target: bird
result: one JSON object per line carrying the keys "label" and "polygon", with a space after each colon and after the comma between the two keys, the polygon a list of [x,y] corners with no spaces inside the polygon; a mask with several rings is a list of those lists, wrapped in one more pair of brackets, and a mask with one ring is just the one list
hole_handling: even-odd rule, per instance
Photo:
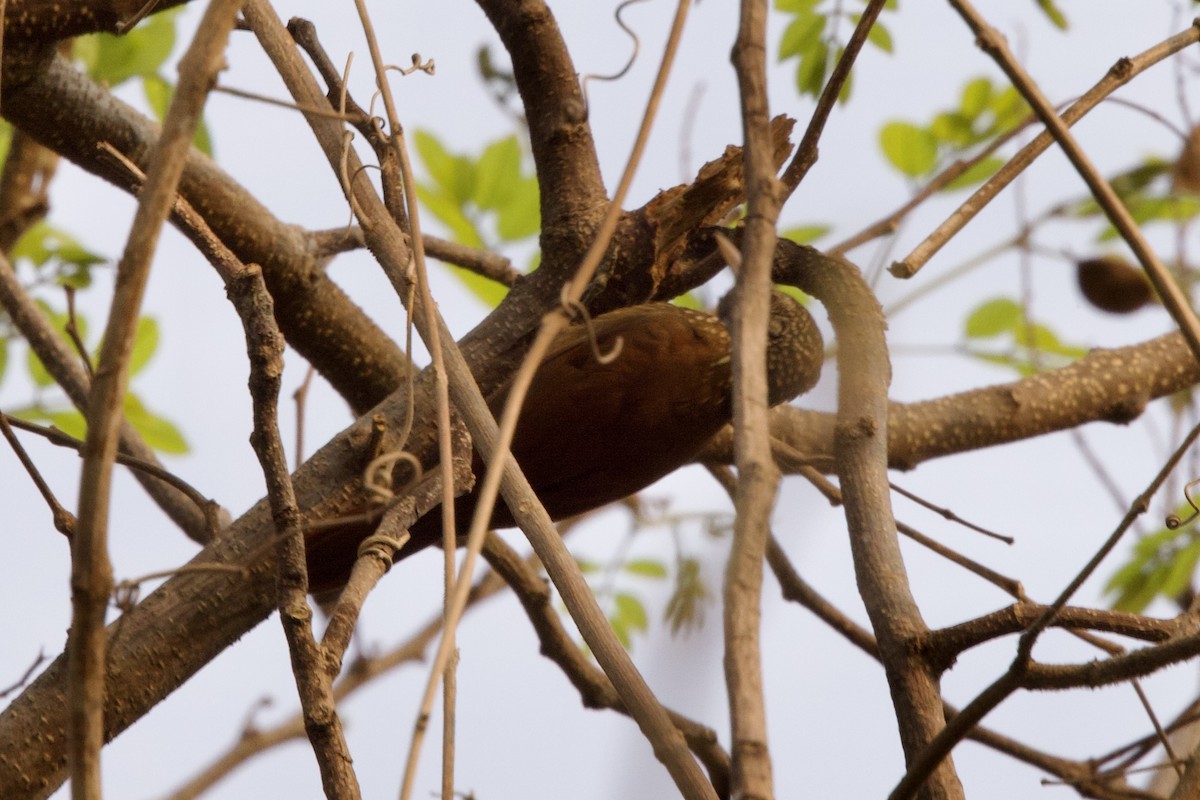
{"label": "bird", "polygon": [[[514,433],[511,452],[553,521],[569,518],[630,496],[691,461],[733,417],[732,343],[728,326],[733,304],[731,292],[719,303],[717,315],[663,302],[648,303],[611,311],[566,329],[554,340],[531,381]],[[792,297],[773,290],[768,328],[768,403],[774,407],[812,388],[819,378],[825,349],[822,335],[808,311]],[[345,584],[362,541],[373,531],[370,525],[325,526],[305,536],[310,593],[327,594]],[[393,557],[397,561],[442,541],[440,509],[432,509],[409,529],[410,539]],[[456,523],[461,543],[469,528],[478,495],[473,490],[456,498]],[[488,527],[514,527],[514,518],[502,499],[497,500]],[[492,413],[500,416],[512,385],[504,383],[485,399]],[[472,469],[480,477],[484,465],[476,453]],[[615,358],[600,358],[601,353],[615,353]]]}

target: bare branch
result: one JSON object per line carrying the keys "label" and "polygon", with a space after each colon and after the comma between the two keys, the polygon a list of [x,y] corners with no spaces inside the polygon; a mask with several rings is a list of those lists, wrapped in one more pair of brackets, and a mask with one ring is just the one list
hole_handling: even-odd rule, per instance
{"label": "bare branch", "polygon": [[207,9],[196,36],[180,63],[180,82],[164,121],[162,135],[150,156],[147,184],[137,209],[125,251],[119,263],[111,310],[87,410],[88,427],[80,485],[78,524],[72,543],[72,623],[68,641],[71,711],[68,732],[68,752],[75,800],[97,800],[101,797],[100,752],[104,742],[104,693],[106,673],[105,617],[113,581],[107,546],[108,505],[113,463],[119,443],[119,433],[130,358],[141,301],[161,227],[170,212],[187,153],[209,89],[224,61],[224,47],[240,6],[239,0],[215,0]]}
{"label": "bare branch", "polygon": [[[911,651],[911,642],[924,635],[927,629],[907,583],[904,564],[898,544],[887,479],[887,449],[888,445],[887,390],[892,372],[887,355],[882,312],[858,270],[847,262],[825,256],[781,239],[776,248],[776,279],[801,288],[823,302],[838,336],[840,354],[838,418],[834,446],[859,588],[877,637],[894,704],[906,758],[911,764],[945,726],[937,673]],[[921,791],[924,798],[962,798],[962,788],[949,758],[931,771]]]}

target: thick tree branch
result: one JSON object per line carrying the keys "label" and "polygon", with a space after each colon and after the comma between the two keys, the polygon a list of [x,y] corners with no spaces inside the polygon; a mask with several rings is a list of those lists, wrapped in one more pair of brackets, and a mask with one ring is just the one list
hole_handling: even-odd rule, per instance
{"label": "thick tree branch", "polygon": [[[194,150],[189,154],[179,192],[200,213],[214,232],[244,263],[259,263],[276,304],[276,316],[288,342],[310,361],[359,414],[367,411],[401,383],[406,373],[404,354],[325,274],[304,230],[278,221],[260,202],[205,156]],[[62,57],[50,55],[36,61],[10,47],[6,49],[2,91],[4,116],[13,124],[74,163],[132,193],[136,183],[127,170],[104,158],[99,145],[108,143],[145,171],[148,151],[158,136],[157,126],[89,80]]]}
{"label": "thick tree branch", "polygon": [[[1141,416],[1149,402],[1195,385],[1200,379],[1200,369],[1180,333],[1172,333],[1135,345],[1112,349],[1098,348],[1070,366],[1009,383],[975,389],[926,401],[889,404],[888,460],[890,468],[906,470],[932,459],[1033,438],[1099,421],[1125,425]],[[772,411],[772,435],[816,463],[832,463],[834,419],[833,415],[783,405]],[[732,431],[727,429],[712,440],[700,459],[732,462]]]}
{"label": "thick tree branch", "polygon": [[[6,19],[4,33],[6,43],[35,43],[48,44],[72,37],[90,33],[103,32],[115,33],[123,29],[126,22],[134,18],[146,4],[146,0],[91,0],[79,3],[63,3],[56,0],[7,0],[5,14]],[[155,10],[159,11],[184,4],[190,0],[159,0]]]}
{"label": "thick tree branch", "polygon": [[591,242],[593,232],[607,209],[607,199],[575,67],[551,11],[541,0],[478,0],[512,59],[513,73],[529,125],[530,141],[540,188],[542,230],[541,241],[544,263],[558,265],[572,272]]}

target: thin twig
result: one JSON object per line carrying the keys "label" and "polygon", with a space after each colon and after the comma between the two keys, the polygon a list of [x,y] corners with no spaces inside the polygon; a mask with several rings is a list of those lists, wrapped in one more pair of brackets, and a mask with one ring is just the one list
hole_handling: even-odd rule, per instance
{"label": "thin twig", "polygon": [[68,638],[70,715],[68,752],[75,800],[100,800],[101,788],[99,753],[104,741],[105,615],[114,580],[108,554],[107,530],[112,470],[118,443],[130,356],[141,302],[157,240],[170,210],[207,93],[223,63],[225,44],[237,15],[239,0],[214,0],[207,8],[194,40],[179,65],[180,80],[163,124],[162,134],[150,155],[148,177],[117,272],[116,285],[87,414],[88,428],[79,493],[79,525],[72,541],[72,624]]}
{"label": "thin twig", "polygon": [[[1021,150],[979,188],[934,231],[906,257],[891,266],[890,272],[897,277],[910,278],[992,200],[1009,183],[1055,142],[1055,136],[1047,131],[1040,134]],[[1131,58],[1122,58],[1108,70],[1107,74],[1061,115],[1061,121],[1067,125],[1073,125],[1113,92],[1150,67],[1200,41],[1200,28],[1196,24]]]}
{"label": "thin twig", "polygon": [[[683,793],[688,798],[713,797],[712,787],[695,766],[678,732],[616,638],[574,562],[544,516],[544,509],[527,515],[511,489],[505,489],[505,499],[549,573],[584,638],[622,696],[641,729]],[[544,317],[538,335],[513,379],[495,444],[472,431],[482,452],[487,452],[488,467],[478,499],[462,570],[468,570],[482,543],[502,476],[509,480],[516,477],[509,452],[520,407],[536,369],[551,342],[569,319],[562,304]],[[689,0],[680,0],[660,65],[632,151],[607,212],[571,282],[562,290],[565,301],[578,301],[604,255],[621,214],[621,207],[641,157],[673,61],[690,4]]]}
{"label": "thin twig", "polygon": [[23,688],[46,659],[43,651],[39,651],[37,656],[18,680],[6,688],[0,690],[0,699],[4,699],[13,693]]}
{"label": "thin twig", "polygon": [[[387,78],[378,40],[364,0],[354,0],[371,55],[376,81],[387,115],[391,154],[397,160],[404,192],[405,210],[392,209],[398,224],[408,224],[418,300],[431,318],[437,313],[429,287],[414,178],[402,128]],[[431,326],[425,339],[430,351],[435,384],[439,460],[442,492],[441,503],[444,593],[447,600],[454,594],[456,541],[454,451],[449,404],[449,389],[441,336],[437,326]],[[429,718],[433,700],[431,688],[436,688],[438,680],[446,676],[447,682],[443,690],[443,783],[453,783],[453,776],[445,774],[453,766],[453,741],[451,736],[456,700],[450,689],[455,683],[449,674],[458,660],[450,657],[456,651],[455,634],[458,621],[446,602],[447,619],[423,702],[417,714],[421,720]],[[419,723],[414,731],[401,792],[405,800],[410,797],[415,779],[415,758],[419,752],[425,726]],[[395,285],[402,298],[412,302],[412,282]]]}
{"label": "thin twig", "polygon": [[[33,299],[20,284],[10,263],[0,254],[0,302],[12,322],[21,332],[29,346],[76,407],[85,412],[91,387],[89,379],[78,360]],[[177,486],[189,496],[183,496],[175,489],[178,480],[158,464],[153,451],[127,421],[121,421],[120,430],[120,451],[130,457],[118,456],[118,461],[138,469],[135,475],[146,491],[173,521],[194,541],[203,544],[212,540],[220,526],[227,521],[228,515],[214,503],[205,499],[189,487]],[[82,451],[83,443],[58,431],[42,428],[10,417],[11,425],[45,436],[53,443]]]}
{"label": "thin twig", "polygon": [[304,460],[304,439],[305,417],[308,395],[317,370],[310,364],[301,385],[293,392],[293,399],[295,404],[296,420],[295,449],[295,464],[297,469]]}
{"label": "thin twig", "polygon": [[[178,476],[156,463],[118,452],[115,463],[128,467],[137,473],[150,476],[173,487],[186,496],[210,522],[210,537],[215,536],[220,528],[226,521],[227,512],[214,501],[206,497],[195,488]],[[16,417],[3,415],[4,423],[42,437],[54,445],[71,449],[81,454],[85,445],[84,441],[76,438],[56,428],[38,425]]]}
{"label": "thin twig", "polygon": [[[771,455],[767,395],[767,343],[770,312],[771,270],[777,222],[784,196],[775,174],[766,85],[766,24],[768,7],[765,0],[742,0],[732,59],[738,81],[744,142],[743,157],[748,212],[740,251],[727,261],[738,261],[732,324],[732,358],[734,449],[738,471],[733,538],[723,583],[724,668],[731,726],[732,796],[767,799],[774,794],[762,670],[761,634],[763,562],[771,512],[781,474]],[[727,240],[718,235],[718,247]],[[810,131],[821,129],[818,122]]]}
{"label": "thin twig", "polygon": [[63,288],[67,306],[67,318],[64,330],[74,347],[88,375],[89,380],[95,380],[95,372],[86,345],[81,336],[75,311],[75,288],[66,284]]}
{"label": "thin twig", "polygon": [[54,527],[69,540],[73,537],[76,524],[75,517],[61,505],[32,460],[11,429],[8,416],[0,413],[0,432],[8,442],[45,501],[51,510]]}
{"label": "thin twig", "polygon": [[1129,529],[1138,516],[1147,510],[1151,498],[1200,433],[1200,426],[1196,426],[1188,435],[1152,480],[1145,491],[1137,498],[1112,534],[1042,615],[1021,636],[1015,658],[1009,669],[968,704],[916,758],[910,760],[908,771],[889,796],[890,800],[902,800],[913,795],[928,775],[962,737],[989,712],[1021,686],[1023,681],[1033,670],[1030,656],[1033,646],[1041,632],[1052,623],[1057,613]]}
{"label": "thin twig", "polygon": [[273,303],[258,268],[252,265],[233,276],[227,285],[230,298],[243,322],[251,371],[249,383],[253,404],[254,428],[250,439],[263,470],[276,528],[280,535],[277,550],[277,585],[280,616],[291,655],[292,667],[305,720],[305,728],[318,763],[326,796],[356,800],[361,794],[335,705],[331,675],[311,627],[312,611],[307,602],[307,580],[302,519],[297,503],[278,426],[277,408],[283,367],[284,339],[273,319]]}
{"label": "thin twig", "polygon": [[818,158],[818,143],[830,114],[849,76],[853,65],[879,15],[886,4],[886,0],[871,0],[862,12],[858,22],[822,92],[796,153],[781,178],[784,190],[784,201],[793,193]]}
{"label": "thin twig", "polygon": [[1100,206],[1139,260],[1162,302],[1182,332],[1196,358],[1200,361],[1200,323],[1188,300],[1147,240],[1136,222],[1109,182],[1100,174],[1038,86],[1013,56],[1000,32],[986,22],[967,0],[951,0],[951,4],[968,24],[981,48],[994,59],[1037,113],[1085,182]]}
{"label": "thin twig", "polygon": [[[879,648],[873,636],[831,604],[800,577],[776,540],[772,537],[767,552],[768,562],[779,583],[784,599],[802,605],[855,646],[876,660],[880,660]],[[1066,783],[1080,787],[1096,788],[1104,780],[1104,776],[1096,773],[1093,761],[1081,762],[1057,757],[1029,747],[977,724],[968,733],[968,738],[1056,776]],[[1138,792],[1123,792],[1118,796],[1123,800],[1154,800],[1153,796]],[[943,703],[946,719],[952,719],[960,712],[949,704]],[[1102,763],[1110,757],[1097,760]]]}
{"label": "thin twig", "polygon": [[[982,578],[1018,600],[1025,600],[1025,594],[1019,581],[1000,574],[978,562],[946,547],[905,523],[897,521],[897,530],[910,539],[951,562]],[[839,506],[844,504],[842,492],[812,466],[802,465],[796,471],[826,497],[832,505]],[[772,445],[786,453],[791,449],[776,440]]]}
{"label": "thin twig", "polygon": [[1014,543],[1014,538],[994,532],[965,520],[947,508],[938,506],[909,491],[905,490],[894,482],[889,482],[890,488],[908,499],[940,515],[945,519],[956,523],[989,537],[1010,545]]}
{"label": "thin twig", "polygon": [[342,121],[356,124],[363,121],[357,114],[349,114],[331,109],[327,106],[303,105],[274,98],[260,94],[227,86],[217,85],[212,90],[225,94],[262,103],[314,115],[323,116]]}

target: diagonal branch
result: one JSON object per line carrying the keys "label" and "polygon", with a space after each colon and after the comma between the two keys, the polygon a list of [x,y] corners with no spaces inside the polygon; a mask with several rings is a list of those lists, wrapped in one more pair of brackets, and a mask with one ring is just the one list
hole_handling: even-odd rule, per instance
{"label": "diagonal branch", "polygon": [[[201,214],[215,234],[245,263],[259,264],[276,305],[276,317],[290,345],[312,363],[357,412],[364,413],[402,383],[407,372],[405,354],[322,270],[323,262],[305,230],[280,222],[252,195],[204,155],[192,149],[188,156],[178,192]],[[158,138],[158,126],[89,80],[66,59],[52,54],[27,64],[32,57],[27,53],[23,62],[5,64],[2,89],[4,118],[39,141],[86,170],[133,194],[137,183],[128,170],[104,156],[101,145],[106,142],[146,172],[148,152]],[[11,57],[16,47],[5,48]]]}
{"label": "diagonal branch", "polygon": [[225,46],[240,6],[240,0],[216,0],[208,6],[193,43],[180,61],[180,82],[163,123],[163,132],[149,158],[148,177],[117,272],[113,300],[86,415],[88,422],[80,483],[78,524],[71,548],[72,623],[67,646],[71,711],[67,740],[73,797],[81,800],[101,797],[100,751],[104,742],[104,701],[107,639],[104,624],[113,581],[106,540],[112,471],[117,449],[130,359],[141,302],[161,228],[171,210],[176,191],[208,91],[224,61]]}

